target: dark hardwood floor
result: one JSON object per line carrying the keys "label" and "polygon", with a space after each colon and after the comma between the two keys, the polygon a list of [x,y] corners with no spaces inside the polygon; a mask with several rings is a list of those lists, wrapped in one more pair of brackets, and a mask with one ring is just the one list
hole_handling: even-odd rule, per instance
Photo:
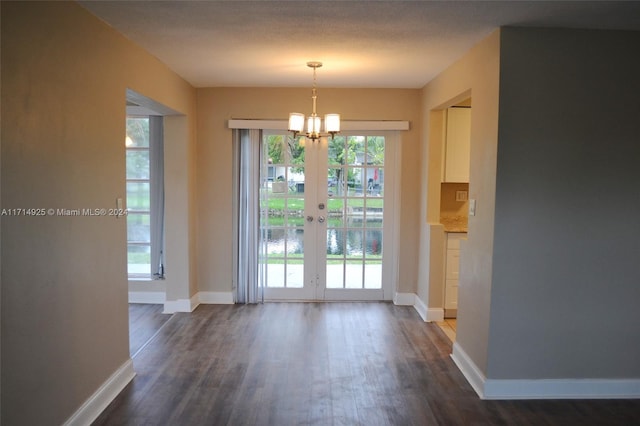
{"label": "dark hardwood floor", "polygon": [[472,425],[640,425],[640,401],[631,400],[545,401],[481,401],[450,359],[451,343],[437,325],[423,323],[412,308],[383,303],[268,303],[263,305],[202,305],[192,313],[175,313],[133,360],[137,375],[96,421],[97,425]]}
{"label": "dark hardwood floor", "polygon": [[129,326],[130,348],[130,356],[134,356],[143,348],[146,343],[150,341],[162,326],[171,318],[172,314],[163,314],[163,305],[159,304],[129,304]]}

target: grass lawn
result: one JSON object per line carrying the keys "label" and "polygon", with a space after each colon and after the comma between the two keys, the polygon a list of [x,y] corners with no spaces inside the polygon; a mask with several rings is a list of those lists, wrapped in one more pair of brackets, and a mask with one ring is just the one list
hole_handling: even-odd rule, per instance
{"label": "grass lawn", "polygon": [[[271,210],[285,210],[285,203],[288,210],[304,210],[304,199],[295,197],[287,198],[271,196],[266,201],[267,208]],[[346,199],[347,205],[354,208],[363,208],[366,201],[366,206],[370,208],[383,208],[384,201],[382,198],[374,197],[369,198],[357,197]],[[344,198],[329,198],[327,207],[330,211],[343,209],[345,200]]]}
{"label": "grass lawn", "polygon": [[[332,258],[331,257],[327,258],[327,265],[336,265],[343,264],[345,261],[349,263],[357,262],[362,260],[361,256],[352,257],[348,255],[345,259],[336,257]],[[296,254],[294,255],[289,255],[287,258],[287,264],[304,264],[303,254]],[[366,264],[370,265],[373,264],[382,264],[382,255],[368,255],[366,259]],[[265,259],[261,259],[260,263],[273,264],[284,264],[286,259],[279,257],[268,257],[265,263]]]}

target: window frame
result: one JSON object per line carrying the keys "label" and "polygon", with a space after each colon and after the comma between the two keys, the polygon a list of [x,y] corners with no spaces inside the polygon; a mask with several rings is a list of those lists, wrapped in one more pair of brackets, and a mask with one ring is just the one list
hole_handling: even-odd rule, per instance
{"label": "window frame", "polygon": [[[130,279],[146,279],[150,280],[154,277],[151,262],[151,252],[152,248],[151,237],[151,230],[149,230],[148,241],[133,241],[129,239],[129,231],[128,226],[130,217],[148,217],[149,224],[151,224],[151,160],[151,145],[152,143],[150,134],[147,146],[125,146],[125,163],[129,152],[147,152],[149,172],[148,178],[129,178],[127,169],[125,173],[125,185],[127,189],[129,183],[144,183],[148,184],[149,209],[131,208],[129,203],[128,190],[126,192],[127,205],[127,274]],[[148,272],[130,272],[129,251],[130,246],[139,247],[149,247],[149,264]],[[150,115],[127,114],[126,119],[147,119],[147,129],[150,125]]]}

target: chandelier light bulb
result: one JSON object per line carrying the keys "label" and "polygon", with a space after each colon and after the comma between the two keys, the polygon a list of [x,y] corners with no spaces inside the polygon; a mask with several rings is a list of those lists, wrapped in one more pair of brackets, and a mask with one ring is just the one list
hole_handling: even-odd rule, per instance
{"label": "chandelier light bulb", "polygon": [[[327,135],[321,133],[322,125],[322,119],[317,115],[316,108],[317,100],[316,77],[316,69],[322,66],[322,62],[307,62],[307,66],[313,69],[312,106],[312,113],[307,119],[307,130],[304,136],[314,142]],[[288,130],[293,133],[294,138],[304,131],[305,114],[297,113],[290,113],[289,118]],[[333,137],[340,132],[340,114],[326,114],[324,118],[324,131]]]}

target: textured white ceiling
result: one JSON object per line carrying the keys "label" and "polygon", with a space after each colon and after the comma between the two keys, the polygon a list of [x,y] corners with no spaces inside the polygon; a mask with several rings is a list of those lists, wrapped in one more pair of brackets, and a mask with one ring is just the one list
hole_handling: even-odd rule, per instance
{"label": "textured white ceiling", "polygon": [[304,87],[310,85],[312,72],[305,64],[311,60],[324,62],[324,67],[318,70],[318,86],[323,87],[420,88],[495,29],[503,25],[640,30],[640,2],[546,1],[309,1],[80,1],[81,5],[151,53],[196,87],[242,86],[267,87]]}

